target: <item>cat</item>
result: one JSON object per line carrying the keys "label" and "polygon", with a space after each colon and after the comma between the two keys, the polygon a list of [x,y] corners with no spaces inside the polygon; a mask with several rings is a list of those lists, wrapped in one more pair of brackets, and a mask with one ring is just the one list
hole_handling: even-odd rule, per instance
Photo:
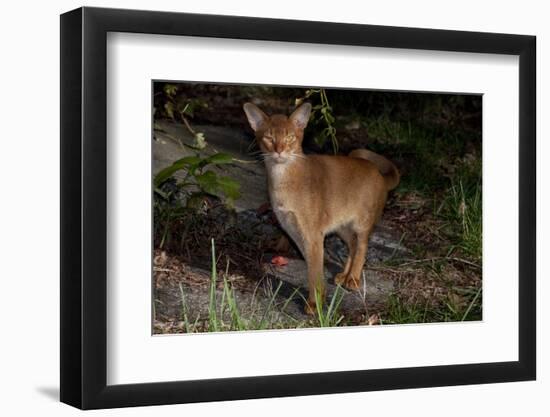
{"label": "cat", "polygon": [[316,300],[324,300],[325,295],[324,272],[324,236],[334,232],[348,245],[349,255],[342,271],[335,276],[335,283],[352,290],[360,288],[363,268],[366,257],[369,236],[375,224],[380,218],[386,202],[388,191],[396,187],[400,179],[400,173],[393,163],[384,157],[366,149],[353,150],[348,156],[304,155],[302,148],[304,130],[308,123],[312,108],[310,103],[304,103],[289,116],[278,114],[269,116],[253,103],[245,103],[243,108],[249,123],[254,132],[265,162],[269,195],[272,208],[281,226],[295,243],[307,263],[309,292],[305,308],[306,314],[315,314],[317,310]]}

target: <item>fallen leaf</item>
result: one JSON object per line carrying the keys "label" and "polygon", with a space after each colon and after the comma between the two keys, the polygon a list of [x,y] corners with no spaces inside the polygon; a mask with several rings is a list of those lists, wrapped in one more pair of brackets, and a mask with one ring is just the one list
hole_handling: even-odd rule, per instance
{"label": "fallen leaf", "polygon": [[155,266],[162,266],[166,264],[168,258],[166,253],[165,251],[161,251],[160,254],[154,257],[153,262]]}
{"label": "fallen leaf", "polygon": [[282,256],[274,256],[271,260],[271,264],[278,266],[283,266],[288,265],[288,259]]}
{"label": "fallen leaf", "polygon": [[377,314],[372,314],[368,319],[368,325],[375,325],[379,324],[379,318]]}

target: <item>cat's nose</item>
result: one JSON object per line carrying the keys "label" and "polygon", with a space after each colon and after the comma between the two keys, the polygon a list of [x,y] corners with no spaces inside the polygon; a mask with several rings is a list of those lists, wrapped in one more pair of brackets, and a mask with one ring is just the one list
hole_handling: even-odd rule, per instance
{"label": "cat's nose", "polygon": [[281,143],[277,143],[275,147],[275,152],[280,155],[284,150],[283,144]]}

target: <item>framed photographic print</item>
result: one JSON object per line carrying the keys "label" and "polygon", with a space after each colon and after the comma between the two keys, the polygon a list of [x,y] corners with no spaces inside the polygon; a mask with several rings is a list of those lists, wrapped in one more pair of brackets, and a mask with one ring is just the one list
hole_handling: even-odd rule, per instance
{"label": "framed photographic print", "polygon": [[61,401],[85,409],[531,380],[536,376],[535,327],[535,38],[530,36],[241,17],[90,8],[82,8],[61,15]]}

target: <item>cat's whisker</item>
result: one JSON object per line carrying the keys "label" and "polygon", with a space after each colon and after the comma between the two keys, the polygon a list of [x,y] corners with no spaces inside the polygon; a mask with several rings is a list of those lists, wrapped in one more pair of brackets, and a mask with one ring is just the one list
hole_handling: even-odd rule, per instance
{"label": "cat's whisker", "polygon": [[269,153],[265,152],[262,152],[257,154],[257,156],[263,161],[269,160],[273,156]]}
{"label": "cat's whisker", "polygon": [[293,161],[297,159],[304,159],[304,160],[306,159],[305,155],[301,154],[294,153],[290,154],[290,156]]}

